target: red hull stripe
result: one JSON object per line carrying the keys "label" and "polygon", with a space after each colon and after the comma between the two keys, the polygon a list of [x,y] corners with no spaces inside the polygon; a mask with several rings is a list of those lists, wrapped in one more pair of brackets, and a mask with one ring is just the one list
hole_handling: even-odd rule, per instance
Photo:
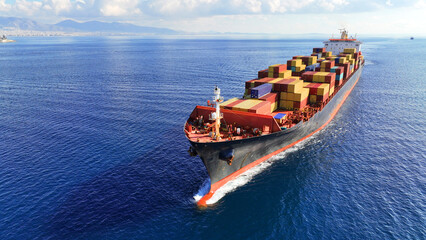
{"label": "red hull stripe", "polygon": [[209,193],[202,197],[197,203],[198,206],[204,207],[208,204],[205,203],[214,195],[215,191],[224,185],[228,182],[234,179],[244,172],[261,163],[265,161],[275,155],[287,149],[308,138],[317,132],[323,129],[334,117],[353,89],[357,83],[360,77],[360,75],[352,87],[344,96],[343,100],[338,104],[337,108],[333,111],[329,120],[316,130],[301,139],[294,142],[263,157],[251,163],[236,171],[212,185]]}

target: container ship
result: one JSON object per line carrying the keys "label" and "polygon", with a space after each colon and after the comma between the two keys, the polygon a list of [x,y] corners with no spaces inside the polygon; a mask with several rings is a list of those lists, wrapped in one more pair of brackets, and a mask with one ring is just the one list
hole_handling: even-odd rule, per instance
{"label": "container ship", "polygon": [[354,38],[349,36],[345,29],[340,29],[341,38],[332,38],[323,42],[324,46],[320,48],[313,48],[312,54],[305,56],[295,56],[291,59],[259,71],[256,79],[245,82],[245,92],[242,98],[233,98],[226,101],[220,95],[220,89],[215,87],[213,101],[207,100],[207,106],[196,106],[190,115],[184,126],[184,132],[190,143],[190,147],[188,151],[191,156],[199,156],[203,162],[210,178],[210,191],[196,203],[200,206],[206,206],[216,190],[246,171],[275,155],[291,147],[324,128],[333,118],[360,78],[365,61],[361,51],[361,42]]}

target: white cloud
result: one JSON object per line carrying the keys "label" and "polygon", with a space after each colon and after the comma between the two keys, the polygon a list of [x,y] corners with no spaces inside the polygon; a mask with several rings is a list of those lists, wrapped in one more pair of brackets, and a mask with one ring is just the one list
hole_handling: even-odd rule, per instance
{"label": "white cloud", "polygon": [[116,17],[134,15],[141,14],[141,10],[138,7],[138,2],[140,1],[134,0],[113,0],[109,1],[105,1],[101,6],[100,11],[103,16],[111,16]]}
{"label": "white cloud", "polygon": [[57,14],[61,12],[66,12],[71,11],[73,6],[72,5],[70,1],[71,0],[48,0],[43,2],[43,5],[45,5],[46,9],[52,10]]}
{"label": "white cloud", "polygon": [[336,7],[337,6],[341,6],[346,5],[349,3],[345,0],[320,0],[319,3],[319,5],[323,7],[325,10],[329,11],[333,11]]}
{"label": "white cloud", "polygon": [[40,2],[35,1],[31,2],[24,0],[17,0],[14,5],[13,4],[10,8],[11,11],[23,12],[25,14],[31,15],[42,7],[42,3]]}
{"label": "white cloud", "polygon": [[[378,21],[384,26],[379,29],[385,31],[398,28],[402,31],[408,31],[408,25],[413,26],[412,22],[423,22],[416,24],[416,29],[422,29],[424,19],[422,11],[426,8],[426,0],[407,0],[403,1],[381,0],[245,0],[0,0],[0,16],[25,17],[44,23],[54,23],[66,19],[73,19],[79,21],[93,20],[131,22],[144,25],[173,28],[190,32],[199,31],[264,32],[286,32],[295,30],[306,31],[308,25],[311,31],[319,31],[325,28],[328,33],[344,21],[355,25],[354,21],[348,21],[347,19],[358,19],[359,26],[371,26],[371,16],[379,16]],[[361,17],[363,13],[370,17]],[[393,12],[386,15],[384,11]],[[393,27],[386,28],[386,24]]]}
{"label": "white cloud", "polygon": [[420,0],[416,2],[414,6],[415,8],[420,9],[426,9],[426,1],[424,0]]}
{"label": "white cloud", "polygon": [[6,4],[5,0],[0,0],[0,12],[3,12],[10,11],[11,7],[11,6],[10,4]]}

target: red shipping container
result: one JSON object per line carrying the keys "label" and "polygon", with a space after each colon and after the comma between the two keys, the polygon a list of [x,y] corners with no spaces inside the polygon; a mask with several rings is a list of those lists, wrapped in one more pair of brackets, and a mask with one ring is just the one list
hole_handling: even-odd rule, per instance
{"label": "red shipping container", "polygon": [[337,67],[335,70],[336,75],[340,75],[340,74],[344,73],[344,67]]}
{"label": "red shipping container", "polygon": [[313,80],[313,75],[317,72],[311,71],[306,71],[308,72],[304,72],[301,76],[301,79],[308,82],[312,82]]}
{"label": "red shipping container", "polygon": [[276,74],[274,73],[279,73],[284,71],[287,70],[287,64],[281,64],[277,66],[274,66],[273,69],[273,73]]}
{"label": "red shipping container", "polygon": [[299,77],[303,74],[304,70],[300,72],[292,72],[292,76],[297,77]]}
{"label": "red shipping container", "polygon": [[264,78],[260,79],[257,79],[255,82],[255,87],[259,86],[265,83],[267,83],[275,79],[273,78]]}
{"label": "red shipping container", "polygon": [[[329,61],[325,62],[325,68],[331,69],[330,68],[335,66],[335,61]],[[322,63],[321,65],[323,65]]]}
{"label": "red shipping container", "polygon": [[313,48],[313,52],[316,53],[322,53],[326,52],[326,48]]}
{"label": "red shipping container", "polygon": [[263,69],[265,70],[258,71],[258,78],[261,79],[259,78],[264,78],[268,77],[268,69]]}
{"label": "red shipping container", "polygon": [[308,98],[306,98],[300,102],[294,101],[293,104],[293,108],[304,108],[307,104],[308,102]]}
{"label": "red shipping container", "polygon": [[350,74],[350,64],[348,61],[347,63],[339,64],[337,64],[337,66],[341,66],[344,67],[344,79],[346,79]]}
{"label": "red shipping container", "polygon": [[318,95],[316,96],[317,100],[317,102],[325,102],[328,98],[328,94],[327,94],[323,96]]}
{"label": "red shipping container", "polygon": [[271,103],[267,101],[265,101],[258,104],[257,104],[249,109],[248,108],[248,112],[250,112],[260,114],[270,114],[271,112]]}
{"label": "red shipping container", "polygon": [[330,84],[330,86],[334,86],[335,84],[335,75],[336,77],[335,73],[330,73],[326,76],[325,77],[325,81],[323,82],[328,83]]}
{"label": "red shipping container", "polygon": [[287,92],[288,84],[293,82],[294,81],[296,80],[292,79],[284,79],[282,80],[281,80],[273,84],[273,90],[276,92]]}
{"label": "red shipping container", "polygon": [[259,98],[261,100],[267,101],[273,103],[277,102],[279,99],[279,93],[270,93],[268,94],[267,94]]}
{"label": "red shipping container", "polygon": [[250,84],[254,82],[259,79],[254,79],[252,80],[246,81],[245,84],[245,88],[247,89],[249,89],[253,86]]}
{"label": "red shipping container", "polygon": [[323,84],[321,83],[311,83],[306,86],[305,87],[305,88],[309,88],[309,94],[312,95],[317,95],[317,91],[318,87],[319,87]]}

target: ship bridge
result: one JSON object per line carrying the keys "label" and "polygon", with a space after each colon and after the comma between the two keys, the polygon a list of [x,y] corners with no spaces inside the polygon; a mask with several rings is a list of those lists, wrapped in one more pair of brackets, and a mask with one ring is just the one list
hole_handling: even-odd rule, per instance
{"label": "ship bridge", "polygon": [[346,48],[356,48],[357,52],[361,52],[361,46],[362,42],[353,37],[349,37],[348,32],[346,29],[339,29],[341,34],[341,38],[331,38],[327,41],[323,42],[326,49],[326,51],[330,51],[333,55],[337,55],[342,52]]}

